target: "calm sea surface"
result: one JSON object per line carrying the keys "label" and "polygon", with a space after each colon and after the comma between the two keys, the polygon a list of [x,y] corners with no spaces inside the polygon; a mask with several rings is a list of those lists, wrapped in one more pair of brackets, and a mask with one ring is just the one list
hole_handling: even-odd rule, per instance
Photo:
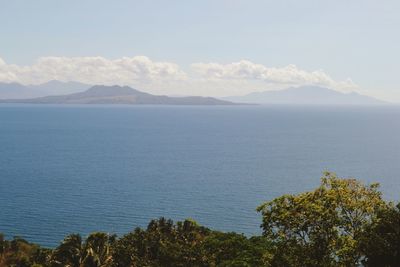
{"label": "calm sea surface", "polygon": [[0,105],[0,230],[9,238],[17,235],[46,246],[55,246],[66,234],[76,232],[85,235],[95,230],[123,234],[138,226],[145,227],[150,219],[164,216],[178,221],[190,217],[211,228],[258,235],[261,219],[255,210],[259,204],[285,193],[296,193],[316,187],[323,171],[330,170],[341,176],[354,176],[367,182],[380,181],[385,199],[400,200],[400,107],[286,107],[238,106],[232,107],[90,106]]}

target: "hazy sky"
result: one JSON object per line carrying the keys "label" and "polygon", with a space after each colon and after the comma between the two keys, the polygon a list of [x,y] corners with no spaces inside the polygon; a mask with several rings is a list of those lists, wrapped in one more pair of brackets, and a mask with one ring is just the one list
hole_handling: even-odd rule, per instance
{"label": "hazy sky", "polygon": [[308,84],[324,85],[343,91],[355,90],[365,94],[400,102],[400,14],[400,1],[366,0],[305,1],[301,0],[285,1],[221,0],[183,1],[153,1],[47,0],[37,1],[0,0],[0,81],[28,83],[39,83],[54,79],[109,84],[115,83],[132,85],[150,92],[176,94],[229,95]]}

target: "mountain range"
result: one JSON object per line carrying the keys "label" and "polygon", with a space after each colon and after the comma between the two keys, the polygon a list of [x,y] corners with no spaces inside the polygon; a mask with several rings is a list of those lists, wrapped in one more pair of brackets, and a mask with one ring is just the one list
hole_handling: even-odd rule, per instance
{"label": "mountain range", "polygon": [[43,104],[131,104],[138,105],[143,104],[166,105],[232,105],[235,103],[210,97],[191,96],[183,97],[173,97],[162,95],[154,95],[136,90],[127,86],[122,87],[120,86],[113,86],[95,85],[83,92],[64,95],[58,95],[24,99],[6,99],[0,100],[0,103],[20,103]]}
{"label": "mountain range", "polygon": [[375,105],[386,104],[388,103],[368,96],[366,96],[355,92],[347,93],[338,92],[338,91],[323,87],[313,86],[304,86],[300,87],[292,87],[282,90],[258,92],[251,93],[243,96],[238,96],[224,97],[222,99],[234,102],[261,104],[277,104],[294,105],[292,104],[301,105]]}
{"label": "mountain range", "polygon": [[291,87],[286,89],[273,91],[256,92],[241,96],[236,96],[224,97],[220,99],[209,97],[187,96],[178,96],[154,95],[136,90],[129,87],[96,85],[94,86],[77,82],[62,82],[54,80],[43,84],[37,85],[23,85],[16,83],[0,83],[0,102],[5,103],[45,103],[60,104],[64,103],[87,104],[97,103],[98,104],[155,104],[178,105],[224,105],[236,103],[249,104],[274,104],[297,105],[375,105],[388,104],[386,102],[354,92],[350,93],[344,93],[324,87],[313,86]]}

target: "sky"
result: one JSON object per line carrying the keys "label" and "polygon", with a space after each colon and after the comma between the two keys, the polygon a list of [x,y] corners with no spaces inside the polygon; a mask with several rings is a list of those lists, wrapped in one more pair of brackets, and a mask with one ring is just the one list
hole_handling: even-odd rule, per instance
{"label": "sky", "polygon": [[24,84],[38,84],[53,80],[82,82],[92,84],[112,84],[129,85],[151,93],[182,95],[199,95],[222,96],[247,94],[254,91],[275,90],[293,86],[312,85],[322,86],[345,92],[355,91],[389,101],[400,102],[400,33],[400,1],[341,0],[329,1],[294,0],[290,1],[224,0],[139,1],[65,0],[38,0],[34,1],[0,0],[0,82],[18,82]]}

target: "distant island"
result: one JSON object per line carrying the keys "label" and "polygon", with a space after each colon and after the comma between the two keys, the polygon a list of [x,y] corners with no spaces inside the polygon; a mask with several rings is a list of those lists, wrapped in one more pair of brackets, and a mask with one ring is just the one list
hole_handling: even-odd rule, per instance
{"label": "distant island", "polygon": [[328,88],[316,86],[310,86],[292,87],[280,90],[272,90],[260,92],[255,92],[241,96],[233,96],[217,98],[212,97],[190,96],[182,96],[182,97],[162,95],[154,95],[126,86],[120,86],[90,85],[77,82],[63,82],[54,80],[38,85],[24,85],[16,83],[0,83],[0,103],[20,103],[43,104],[118,104],[141,105],[145,104],[156,105],[235,105],[239,104],[284,105],[381,105],[390,103],[375,98],[354,92],[348,93],[344,93]]}
{"label": "distant island", "polygon": [[234,105],[234,103],[225,100],[221,100],[210,97],[193,96],[177,97],[173,97],[162,95],[154,95],[136,90],[130,87],[95,85],[83,92],[64,95],[57,95],[23,99],[4,99],[0,100],[0,103],[19,103],[42,104],[110,104],[149,105]]}
{"label": "distant island", "polygon": [[388,104],[388,103],[374,98],[356,93],[357,92],[345,93],[339,92],[335,90],[323,87],[315,86],[303,86],[301,87],[292,87],[282,90],[267,91],[251,93],[243,96],[239,96],[223,97],[224,100],[243,103],[266,104],[304,105],[377,105]]}

